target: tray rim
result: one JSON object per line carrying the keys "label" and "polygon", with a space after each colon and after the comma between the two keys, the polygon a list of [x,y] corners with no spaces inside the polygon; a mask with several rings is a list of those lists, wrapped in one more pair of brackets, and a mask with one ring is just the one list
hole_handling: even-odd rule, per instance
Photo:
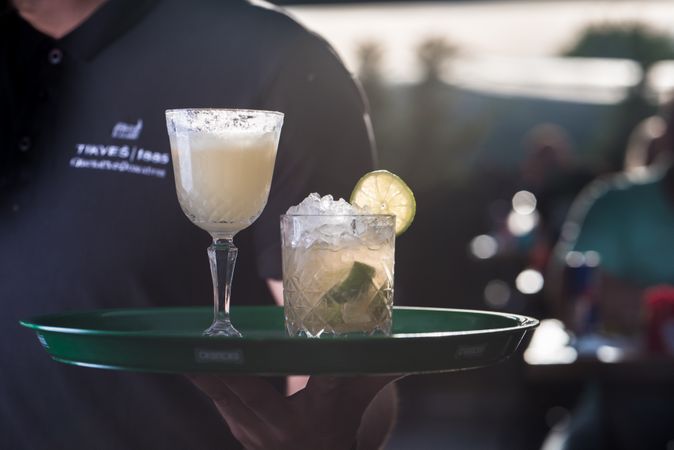
{"label": "tray rim", "polygon": [[[502,312],[470,309],[406,306],[394,306],[394,310],[406,310],[427,312],[464,313],[496,316],[516,321],[517,325],[505,327],[458,331],[443,331],[412,333],[394,333],[388,336],[382,335],[360,335],[336,336],[328,338],[310,338],[286,335],[264,336],[224,337],[210,337],[189,333],[153,331],[130,331],[100,330],[39,324],[57,318],[70,315],[82,315],[133,312],[175,312],[183,310],[190,310],[210,308],[205,306],[173,306],[169,307],[108,308],[45,314],[18,321],[22,326],[37,331],[54,332],[68,334],[107,337],[122,337],[148,339],[192,339],[213,342],[217,340],[228,341],[294,341],[298,340],[321,342],[336,341],[369,341],[383,339],[404,339],[437,338],[466,335],[508,332],[518,330],[527,330],[535,328],[539,325],[540,321],[535,318],[518,314]],[[284,308],[276,305],[232,306],[232,309]]]}

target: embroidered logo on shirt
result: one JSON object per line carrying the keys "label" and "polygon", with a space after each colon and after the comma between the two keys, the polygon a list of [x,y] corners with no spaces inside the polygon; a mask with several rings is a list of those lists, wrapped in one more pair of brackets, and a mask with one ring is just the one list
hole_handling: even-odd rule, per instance
{"label": "embroidered logo on shirt", "polygon": [[165,152],[158,152],[149,150],[133,145],[106,145],[78,143],[75,147],[75,155],[70,161],[70,166],[79,169],[92,169],[131,173],[162,178],[166,177],[166,167],[170,161],[170,155]]}
{"label": "embroidered logo on shirt", "polygon": [[[167,174],[167,167],[170,163],[170,156],[169,152],[153,151],[145,148],[139,143],[130,143],[126,144],[117,142],[116,144],[104,144],[76,143],[74,154],[69,163],[70,167],[78,169],[93,169],[101,171],[108,171],[129,173],[160,178],[165,178]],[[143,119],[138,119],[135,124],[120,122],[116,123],[112,130],[112,138],[135,141],[139,139],[143,126]]]}
{"label": "embroidered logo on shirt", "polygon": [[113,128],[112,133],[113,138],[129,140],[137,140],[139,137],[142,130],[143,124],[142,118],[137,120],[136,124],[130,124],[122,122],[118,122]]}

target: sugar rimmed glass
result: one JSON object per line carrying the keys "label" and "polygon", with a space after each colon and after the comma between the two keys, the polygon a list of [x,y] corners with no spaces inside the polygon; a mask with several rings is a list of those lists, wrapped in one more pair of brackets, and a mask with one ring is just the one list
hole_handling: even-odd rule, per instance
{"label": "sugar rimmed glass", "polygon": [[233,242],[236,233],[249,226],[259,217],[267,202],[284,115],[280,112],[236,109],[174,109],[166,111],[166,120],[171,149],[177,195],[182,210],[189,219],[212,236],[214,242],[207,248],[213,281],[214,295],[214,316],[212,324],[203,334],[210,336],[231,336],[240,337],[241,333],[231,324],[229,313],[232,280],[238,251]]}

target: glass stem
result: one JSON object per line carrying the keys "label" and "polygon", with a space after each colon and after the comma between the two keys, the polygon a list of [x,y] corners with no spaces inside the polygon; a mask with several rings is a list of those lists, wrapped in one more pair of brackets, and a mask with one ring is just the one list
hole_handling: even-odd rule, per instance
{"label": "glass stem", "polygon": [[238,250],[234,244],[233,239],[230,237],[222,239],[215,238],[212,243],[208,248],[208,253],[214,289],[214,319],[212,325],[203,333],[212,336],[242,336],[231,324],[229,314],[231,287]]}

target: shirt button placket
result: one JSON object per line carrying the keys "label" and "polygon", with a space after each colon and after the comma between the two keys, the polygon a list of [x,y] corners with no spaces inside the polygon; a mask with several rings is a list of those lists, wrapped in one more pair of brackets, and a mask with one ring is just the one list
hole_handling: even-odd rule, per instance
{"label": "shirt button placket", "polygon": [[58,48],[54,48],[48,52],[48,60],[52,65],[56,65],[60,64],[63,58],[63,54],[61,50]]}
{"label": "shirt button placket", "polygon": [[19,150],[24,153],[30,150],[32,142],[29,136],[24,136],[19,139],[19,140],[17,145]]}

